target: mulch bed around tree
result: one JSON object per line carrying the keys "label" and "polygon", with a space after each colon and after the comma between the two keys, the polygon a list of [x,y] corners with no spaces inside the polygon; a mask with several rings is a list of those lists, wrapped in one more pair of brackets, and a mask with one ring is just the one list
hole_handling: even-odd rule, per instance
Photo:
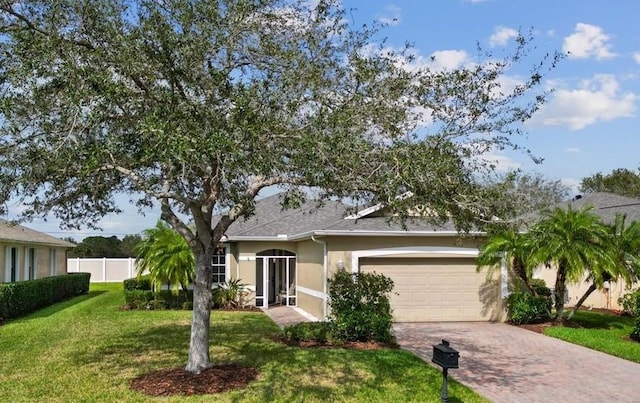
{"label": "mulch bed around tree", "polygon": [[192,395],[212,394],[219,393],[234,389],[242,389],[257,378],[258,374],[257,369],[234,364],[216,365],[209,368],[196,375],[186,372],[183,367],[161,370],[142,375],[131,382],[131,389],[151,396]]}

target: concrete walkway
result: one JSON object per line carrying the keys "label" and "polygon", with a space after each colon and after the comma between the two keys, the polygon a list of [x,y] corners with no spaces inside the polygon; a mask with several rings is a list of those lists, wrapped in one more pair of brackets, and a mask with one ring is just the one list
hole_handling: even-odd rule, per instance
{"label": "concrete walkway", "polygon": [[266,315],[270,317],[280,328],[299,323],[309,321],[309,320],[295,309],[296,308],[285,306],[272,306],[267,309],[263,309]]}
{"label": "concrete walkway", "polygon": [[442,338],[448,340],[451,346],[460,352],[459,369],[450,370],[448,375],[495,402],[640,402],[640,364],[634,363],[546,336],[501,323],[404,323],[393,325],[398,342],[402,348],[409,350],[431,363],[433,345],[440,343]]}

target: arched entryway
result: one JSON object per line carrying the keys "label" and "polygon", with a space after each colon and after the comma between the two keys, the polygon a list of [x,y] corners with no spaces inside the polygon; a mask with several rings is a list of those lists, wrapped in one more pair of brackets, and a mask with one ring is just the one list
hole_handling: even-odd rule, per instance
{"label": "arched entryway", "polygon": [[277,249],[272,249],[260,252],[256,256],[256,306],[266,308],[270,305],[279,304],[290,306],[296,306],[296,255],[289,251]]}

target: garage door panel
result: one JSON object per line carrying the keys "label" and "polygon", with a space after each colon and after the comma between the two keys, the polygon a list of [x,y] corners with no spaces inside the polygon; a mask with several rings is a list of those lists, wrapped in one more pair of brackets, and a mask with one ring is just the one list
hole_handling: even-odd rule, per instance
{"label": "garage door panel", "polygon": [[360,262],[360,270],[364,272],[377,272],[389,277],[394,281],[394,293],[390,297],[391,304],[395,321],[402,322],[433,321],[484,321],[489,320],[489,311],[481,300],[480,293],[482,285],[486,283],[486,273],[476,273],[475,259],[468,258],[362,258]]}

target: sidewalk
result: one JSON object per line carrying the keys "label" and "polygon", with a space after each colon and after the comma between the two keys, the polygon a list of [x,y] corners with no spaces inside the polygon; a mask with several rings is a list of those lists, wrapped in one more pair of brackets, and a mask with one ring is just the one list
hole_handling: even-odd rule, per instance
{"label": "sidewalk", "polygon": [[292,307],[282,306],[275,306],[267,309],[263,309],[266,315],[270,317],[280,328],[299,323],[310,321],[307,318],[298,312]]}

